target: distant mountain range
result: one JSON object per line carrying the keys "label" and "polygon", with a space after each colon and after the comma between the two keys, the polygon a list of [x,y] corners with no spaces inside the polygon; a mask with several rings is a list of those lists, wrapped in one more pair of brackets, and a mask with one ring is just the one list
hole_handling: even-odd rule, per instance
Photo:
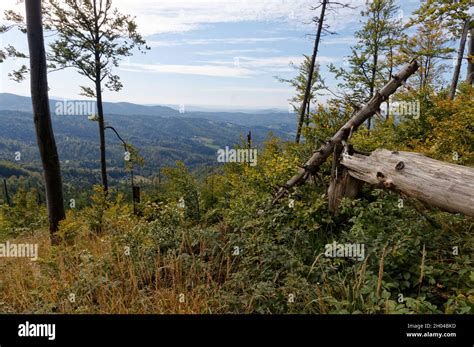
{"label": "distant mountain range", "polygon": [[[293,137],[294,123],[294,116],[282,113],[257,114],[209,112],[188,112],[182,113],[169,107],[159,106],[145,106],[127,103],[105,103],[106,124],[114,127],[126,141],[138,149],[145,160],[145,166],[136,173],[146,177],[155,175],[159,167],[174,166],[177,160],[182,161],[192,169],[217,165],[217,149],[242,143],[248,131],[252,131],[253,144],[259,147],[269,134],[286,140]],[[39,170],[39,158],[34,129],[30,98],[11,94],[0,94],[0,176],[8,176],[12,166],[18,169]],[[89,175],[89,182],[97,181],[99,174],[99,164],[98,127],[97,123],[89,120],[87,115],[61,115],[53,114],[52,119],[60,157],[66,181],[71,181]],[[110,175],[118,179],[125,176],[122,145],[113,132],[107,132],[107,156]],[[15,152],[22,152],[21,161],[14,161]],[[51,100],[51,112],[56,110],[57,102],[64,102]]]}
{"label": "distant mountain range", "polygon": [[[186,106],[181,110],[183,113],[171,107],[163,106],[148,106],[124,102],[114,103],[104,102],[104,111],[106,115],[125,115],[132,116],[136,115],[149,116],[172,117],[200,118],[220,122],[226,122],[244,126],[262,126],[274,129],[289,130],[295,125],[295,115],[287,112],[282,112],[274,110],[263,110],[252,112],[248,111],[228,112],[215,112],[193,111],[187,111]],[[5,110],[25,112],[31,112],[32,108],[30,98],[13,94],[5,93],[0,93],[0,110]],[[64,103],[65,100],[57,99],[50,99],[51,112],[55,112],[57,103]],[[66,100],[69,102],[77,101],[82,102],[89,100]]]}

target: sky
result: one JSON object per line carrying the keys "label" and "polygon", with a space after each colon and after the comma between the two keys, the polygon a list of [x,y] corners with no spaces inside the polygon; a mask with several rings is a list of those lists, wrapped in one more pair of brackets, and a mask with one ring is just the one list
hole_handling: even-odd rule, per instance
{"label": "sky", "polygon": [[[277,78],[292,78],[298,73],[291,64],[299,65],[303,59],[303,54],[312,55],[316,26],[311,19],[320,12],[311,10],[316,0],[114,0],[114,4],[121,12],[135,16],[139,29],[151,50],[144,54],[138,52],[123,61],[115,71],[120,77],[125,87],[119,92],[105,92],[103,100],[111,102],[129,102],[143,104],[182,106],[188,109],[200,107],[230,110],[251,109],[287,109],[294,91],[289,85],[279,82]],[[360,12],[363,8],[366,0],[341,0],[353,6],[327,15],[331,31],[338,33],[323,38],[317,60],[328,85],[335,86],[337,82],[327,69],[328,63],[343,66],[345,57],[350,53],[350,46],[355,43],[354,32],[360,28]],[[59,98],[80,99],[80,85],[91,84],[72,69],[49,74],[50,96]],[[29,96],[29,80],[18,83],[9,80],[8,74],[12,69],[26,63],[20,59],[0,64],[0,91]],[[0,36],[0,46],[13,43],[17,49],[27,52],[26,36],[14,30]],[[406,21],[410,14],[419,4],[419,0],[400,0],[400,15]],[[15,0],[1,0],[0,11],[7,9],[23,10],[24,5]]]}

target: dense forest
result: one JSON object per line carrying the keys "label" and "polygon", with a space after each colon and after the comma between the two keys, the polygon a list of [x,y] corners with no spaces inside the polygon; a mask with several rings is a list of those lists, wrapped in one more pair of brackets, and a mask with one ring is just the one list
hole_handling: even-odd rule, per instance
{"label": "dense forest", "polygon": [[[319,42],[334,40],[327,16],[352,6],[350,1],[314,0],[314,8],[300,8],[314,15],[314,52],[300,52],[305,58],[293,79],[276,78],[274,83],[292,86],[291,113],[185,112],[166,107],[110,103],[102,97],[103,89],[119,92],[123,86],[116,70],[122,58],[147,52],[149,48],[132,16],[113,11],[116,0],[42,0],[25,0],[26,12],[5,11],[0,36],[17,29],[29,44],[29,53],[12,46],[0,47],[0,64],[14,58],[26,64],[9,75],[20,83],[31,82],[31,99],[0,93],[0,179],[0,244],[37,244],[37,260],[0,257],[0,313],[254,313],[369,314],[474,313],[474,185],[474,24],[471,0],[422,0],[407,21],[400,17],[400,0],[373,0],[354,10],[361,23],[343,67],[330,64],[325,71],[319,57],[325,53]],[[97,114],[91,118],[59,117],[49,96],[46,67],[50,70],[68,67],[88,78],[82,94],[97,102]],[[383,148],[405,159],[389,170],[384,165]],[[227,155],[233,150],[248,154],[246,161]],[[351,165],[356,159],[368,161],[359,172]],[[331,76],[337,80],[336,90],[326,83]],[[331,96],[324,101],[319,97],[324,92]],[[55,39],[43,41],[53,31]],[[341,184],[343,193],[333,196]],[[383,162],[369,166],[379,157]]]}

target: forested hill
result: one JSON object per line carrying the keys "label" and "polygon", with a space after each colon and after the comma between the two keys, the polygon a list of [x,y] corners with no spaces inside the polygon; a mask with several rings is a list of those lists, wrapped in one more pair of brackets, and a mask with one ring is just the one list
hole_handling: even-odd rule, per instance
{"label": "forested hill", "polygon": [[[176,160],[182,161],[191,166],[197,166],[211,162],[215,163],[217,149],[241,143],[241,137],[251,130],[254,141],[257,145],[266,139],[271,132],[274,136],[288,138],[288,133],[275,129],[259,126],[247,127],[229,123],[216,122],[204,119],[183,117],[169,117],[136,115],[132,116],[124,115],[115,115],[108,117],[107,123],[115,127],[124,140],[136,147],[145,160],[143,171],[145,175],[156,171],[157,167],[168,166],[173,166]],[[98,132],[97,123],[89,120],[83,116],[59,116],[53,115],[53,122],[61,161],[70,166],[93,169],[98,168]],[[0,111],[0,119],[3,125],[0,129],[0,160],[13,161],[15,152],[20,151],[22,156],[20,163],[40,162],[34,132],[33,118],[31,113],[14,111]],[[123,167],[123,148],[120,141],[111,131],[107,137],[109,157],[111,162],[111,167]]]}
{"label": "forested hill", "polygon": [[[136,147],[145,160],[145,165],[141,173],[147,175],[154,173],[158,167],[173,166],[178,159],[193,167],[215,162],[217,149],[241,143],[241,137],[251,131],[255,145],[261,144],[270,134],[287,140],[293,131],[294,115],[281,113],[250,114],[222,112],[180,112],[171,108],[162,106],[145,106],[127,103],[104,103],[107,114],[106,123],[115,128],[126,141]],[[2,92],[0,96],[0,118],[3,124],[0,130],[0,160],[12,161],[16,151],[22,152],[22,162],[31,164],[35,162],[40,163],[36,144],[30,98]],[[61,159],[66,166],[89,169],[97,169],[98,153],[97,149],[98,137],[97,124],[89,120],[87,115],[57,115],[53,114],[53,123]],[[107,137],[111,170],[115,167],[120,171],[123,165],[121,143],[111,131]],[[51,100],[51,110],[55,112],[57,103],[62,101]]]}

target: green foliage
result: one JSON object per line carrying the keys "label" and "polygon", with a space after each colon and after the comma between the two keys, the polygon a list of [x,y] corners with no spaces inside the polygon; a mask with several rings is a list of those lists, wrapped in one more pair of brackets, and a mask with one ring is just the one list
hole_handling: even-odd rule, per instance
{"label": "green foliage", "polygon": [[[289,79],[277,78],[282,83],[286,83],[295,89],[296,95],[289,100],[294,112],[299,114],[301,110],[301,106],[303,102],[308,81],[308,77],[310,69],[311,63],[311,57],[304,55],[304,61],[298,66],[296,66],[292,63],[291,65],[298,71],[298,75],[294,79],[288,80]],[[324,81],[323,81],[319,71],[320,69],[318,64],[313,73],[310,97],[310,101],[316,104],[315,99],[319,92],[324,86]]]}
{"label": "green foliage", "polygon": [[[108,197],[98,186],[91,198],[91,206],[69,211],[67,219],[61,223],[60,234],[65,242],[44,259],[41,270],[60,298],[76,292],[78,302],[61,307],[49,295],[29,293],[38,312],[48,312],[53,309],[69,312],[159,312],[174,299],[160,299],[162,295],[175,297],[182,293],[188,298],[204,298],[190,312],[237,313],[473,313],[473,218],[426,209],[415,201],[405,200],[402,207],[396,194],[366,187],[356,200],[344,200],[338,217],[328,212],[325,186],[329,178],[329,166],[324,166],[316,183],[301,187],[275,205],[271,205],[274,191],[317,144],[329,136],[350,114],[340,113],[336,102],[331,108],[318,108],[312,116],[318,126],[306,128],[307,143],[298,146],[270,138],[258,153],[258,166],[233,163],[199,181],[183,164],[163,170],[166,178],[157,192],[146,196],[138,217],[131,214],[131,207],[121,196],[110,191]],[[460,122],[459,116],[469,114],[471,90],[465,89],[453,103],[431,96],[426,98],[421,119],[403,119],[397,124],[390,122],[378,122],[368,138],[361,130],[351,139],[356,148],[401,147],[408,136],[412,136],[417,151],[425,141],[441,147],[444,136],[453,137],[452,142],[464,143],[463,137],[445,128],[443,134],[435,135],[446,121]],[[333,258],[325,256],[325,246],[335,241],[341,243],[365,244],[365,259]],[[2,225],[17,219],[3,212]],[[166,308],[166,312],[178,312],[184,305]],[[462,153],[466,163],[472,158],[472,153],[468,151]],[[184,208],[178,202],[184,197]],[[115,304],[109,302],[112,292]],[[24,215],[19,220],[33,217]]]}
{"label": "green foliage", "polygon": [[39,195],[36,189],[32,189],[28,191],[23,188],[20,188],[13,197],[12,206],[11,207],[6,204],[1,205],[0,210],[0,239],[3,239],[7,237],[16,237],[22,234],[36,232],[45,226],[47,222],[46,209],[44,205],[38,203],[38,199]]}
{"label": "green foliage", "polygon": [[112,197],[113,192],[105,192],[103,187],[96,185],[93,189],[93,195],[90,197],[91,205],[85,208],[84,211],[88,224],[89,229],[92,233],[101,234],[108,226],[112,224],[117,214],[124,214],[126,215],[130,213],[129,207],[122,208],[124,197],[122,193],[117,193],[115,197]]}
{"label": "green foliage", "polygon": [[473,109],[474,105],[474,92],[471,86],[462,86],[458,97],[453,101],[446,101],[444,94],[409,92],[399,95],[399,100],[420,100],[420,117],[416,118],[412,116],[403,116],[399,118],[399,122],[395,124],[393,116],[389,121],[378,122],[368,137],[362,130],[355,134],[352,140],[355,147],[366,151],[371,151],[377,148],[383,147],[387,149],[413,151],[424,153],[433,158],[463,165],[473,165],[474,141],[472,126],[474,119]]}
{"label": "green foliage", "polygon": [[361,13],[363,20],[363,27],[354,34],[358,40],[357,44],[353,46],[351,55],[347,58],[348,68],[336,68],[332,63],[329,68],[340,82],[339,87],[348,92],[348,97],[351,103],[357,105],[363,105],[373,96],[374,92],[386,83],[392,75],[395,64],[394,53],[396,49],[400,44],[404,37],[401,24],[401,20],[397,18],[399,9],[394,0],[375,0],[366,3],[366,7]]}
{"label": "green foliage", "polygon": [[199,221],[201,217],[200,206],[200,199],[197,182],[182,162],[177,162],[177,168],[167,168],[163,170],[164,175],[169,179],[166,183],[168,193],[166,197],[176,202],[185,212],[186,217],[193,221]]}
{"label": "green foliage", "polygon": [[[129,15],[125,15],[112,8],[112,0],[101,1],[93,0],[68,0],[61,2],[54,0],[49,0],[43,4],[44,19],[46,27],[57,32],[57,39],[50,45],[51,51],[48,58],[55,68],[74,67],[83,75],[93,82],[94,89],[86,86],[82,87],[83,94],[88,97],[96,97],[96,81],[100,86],[103,80],[106,88],[112,91],[120,91],[123,86],[118,75],[113,73],[113,68],[119,66],[120,60],[131,55],[134,49],[149,49],[145,44],[144,40],[137,30],[137,26],[133,18]],[[70,19],[74,19],[73,26]]]}
{"label": "green foliage", "polygon": [[[304,131],[305,144],[296,145],[271,137],[258,149],[258,166],[231,163],[198,176],[182,162],[162,170],[165,179],[144,194],[137,216],[122,194],[96,187],[91,196],[78,194],[80,202],[60,225],[59,237],[63,242],[57,246],[45,245],[45,206],[37,202],[37,191],[18,188],[25,178],[10,177],[16,189],[13,208],[2,204],[0,211],[0,237],[32,237],[43,243],[46,250],[35,267],[15,264],[0,271],[1,295],[10,295],[9,299],[0,298],[0,311],[131,313],[178,312],[218,313],[415,314],[423,313],[474,314],[473,219],[459,214],[448,214],[392,192],[365,186],[354,200],[344,199],[338,215],[328,212],[327,188],[330,178],[330,160],[324,164],[310,182],[293,190],[276,204],[272,204],[274,193],[314,151],[340,128],[366,99],[390,77],[394,66],[411,54],[418,54],[423,65],[419,78],[419,88],[397,93],[397,101],[419,101],[420,116],[404,115],[377,120],[369,131],[363,126],[348,140],[357,150],[370,151],[381,148],[421,152],[438,159],[462,165],[474,165],[474,92],[471,86],[461,85],[456,100],[448,100],[442,86],[433,86],[444,66],[433,60],[446,53],[445,39],[434,25],[420,29],[425,40],[414,39],[403,42],[404,50],[397,59],[394,50],[402,43],[394,39],[401,29],[394,0],[378,0],[369,2],[362,14],[365,20],[363,27],[356,35],[359,41],[353,50],[348,71],[333,69],[353,95],[315,108]],[[52,46],[59,64],[73,61],[80,70],[96,48],[78,38],[84,28],[69,25],[69,16],[86,24],[92,17],[94,0],[65,0],[66,11],[56,0],[51,0],[61,37]],[[116,22],[110,22],[107,40],[100,49],[117,56],[108,56],[113,67],[117,66],[119,57],[129,56],[134,44],[143,44],[130,17],[117,15]],[[438,14],[451,31],[463,17],[462,10],[468,1],[454,2],[427,0],[420,11],[426,20]],[[205,137],[182,140],[182,153],[199,145],[202,156],[215,157],[215,147],[229,138],[218,137],[218,144]],[[362,245],[360,257],[332,257],[325,253],[327,246],[333,243]],[[2,164],[0,172],[22,176],[40,176],[33,168]],[[115,31],[126,26],[132,35],[131,42],[116,46],[114,42],[122,37]],[[304,73],[290,83],[299,90],[294,103],[301,99]],[[120,81],[107,69],[111,90],[120,90]],[[211,127],[207,121],[200,125],[204,130],[221,134],[227,127]],[[181,120],[181,133],[196,129],[197,125]],[[168,164],[178,159],[177,149],[166,150]],[[74,303],[66,299],[71,292],[78,298]],[[140,162],[138,152],[132,149],[134,162]],[[84,75],[91,75],[93,66],[85,67]],[[85,49],[78,52],[74,47],[83,42]],[[117,155],[113,165],[124,162]],[[17,143],[7,142],[6,147],[12,149]],[[18,129],[24,140],[29,134]],[[160,124],[164,129],[167,121],[162,117]],[[187,301],[176,301],[183,294]],[[19,278],[15,282],[4,278]]]}

